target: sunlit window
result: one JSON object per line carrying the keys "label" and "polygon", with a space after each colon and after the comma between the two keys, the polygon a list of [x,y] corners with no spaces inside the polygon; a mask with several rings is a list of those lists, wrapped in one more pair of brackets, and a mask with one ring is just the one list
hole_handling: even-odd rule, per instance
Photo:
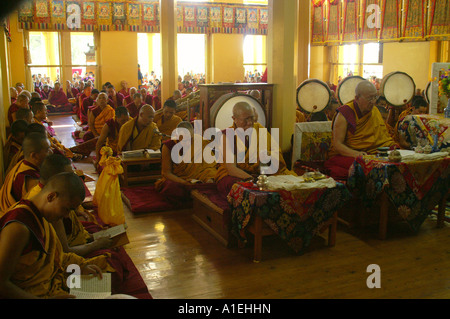
{"label": "sunlit window", "polygon": [[194,75],[198,74],[205,75],[206,63],[206,55],[205,34],[177,34],[177,46],[178,68],[178,73],[182,78],[189,73],[189,74]]}
{"label": "sunlit window", "polygon": [[383,78],[383,68],[381,59],[382,55],[382,45],[378,43],[367,43],[365,44],[355,44],[343,45],[339,47],[338,75],[343,78],[350,75],[358,75],[368,79],[375,77],[378,78]]}
{"label": "sunlit window", "polygon": [[266,57],[265,53],[266,47],[265,40],[265,36],[259,35],[246,35],[244,39],[243,52],[244,61],[245,77],[246,82],[259,82],[260,78],[264,72],[266,67]]}
{"label": "sunlit window", "polygon": [[70,32],[71,44],[71,58],[73,67],[72,68],[72,78],[75,80],[78,74],[83,80],[83,78],[92,80],[95,76],[95,70],[96,60],[94,40],[94,33],[79,32],[81,33],[74,32]]}
{"label": "sunlit window", "polygon": [[57,32],[29,32],[29,54],[30,62],[29,64],[31,73],[33,78],[45,84],[53,85],[53,83],[60,80],[61,73],[59,54],[59,40]]}

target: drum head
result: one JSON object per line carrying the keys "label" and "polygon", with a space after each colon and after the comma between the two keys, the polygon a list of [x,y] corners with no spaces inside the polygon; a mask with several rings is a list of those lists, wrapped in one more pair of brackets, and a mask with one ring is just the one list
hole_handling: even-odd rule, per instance
{"label": "drum head", "polygon": [[266,127],[267,121],[263,106],[260,103],[260,102],[251,96],[246,94],[236,93],[227,93],[229,94],[222,95],[213,105],[210,110],[210,119],[211,127],[215,127],[221,130],[223,130],[233,125],[232,112],[234,105],[239,102],[246,102],[256,109],[256,112],[258,116],[257,122]]}
{"label": "drum head", "polygon": [[388,103],[394,106],[402,106],[411,101],[415,94],[415,84],[412,78],[407,74],[403,72],[393,72],[386,75],[382,80],[380,89],[382,94],[386,99]]}
{"label": "drum head", "polygon": [[337,96],[340,103],[342,105],[346,104],[351,101],[354,100],[355,96],[355,90],[357,85],[362,81],[366,81],[367,80],[362,77],[358,76],[349,76],[345,78],[344,78],[338,86],[337,91]]}
{"label": "drum head", "polygon": [[300,109],[308,113],[314,113],[322,111],[329,103],[332,96],[331,91],[326,83],[317,79],[309,79],[302,82],[297,89],[297,103]]}

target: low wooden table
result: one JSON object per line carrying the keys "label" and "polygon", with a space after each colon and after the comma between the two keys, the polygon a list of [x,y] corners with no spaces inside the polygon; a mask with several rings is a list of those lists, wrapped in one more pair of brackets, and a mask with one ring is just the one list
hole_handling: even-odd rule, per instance
{"label": "low wooden table", "polygon": [[157,164],[161,164],[161,158],[148,158],[143,156],[141,157],[124,158],[121,154],[120,156],[124,172],[122,176],[123,180],[123,186],[126,187],[128,186],[130,182],[139,182],[146,181],[157,180],[162,177],[161,172],[161,168],[153,170],[134,172],[129,172],[128,167],[134,165],[139,165],[141,166],[146,165]]}

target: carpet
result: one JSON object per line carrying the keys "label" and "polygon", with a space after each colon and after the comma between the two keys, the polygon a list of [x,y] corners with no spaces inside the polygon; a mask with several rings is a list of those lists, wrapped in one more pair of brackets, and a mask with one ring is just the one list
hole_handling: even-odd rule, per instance
{"label": "carpet", "polygon": [[145,186],[125,187],[121,188],[122,194],[122,198],[124,202],[133,214],[137,214],[157,212],[183,209],[192,207],[192,201],[190,200],[182,203],[170,202],[168,201],[156,191],[154,185],[143,185]]}

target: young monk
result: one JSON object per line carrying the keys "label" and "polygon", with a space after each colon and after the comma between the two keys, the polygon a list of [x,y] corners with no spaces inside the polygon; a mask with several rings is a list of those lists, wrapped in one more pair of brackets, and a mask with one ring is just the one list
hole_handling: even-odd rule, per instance
{"label": "young monk", "polygon": [[[69,212],[69,216],[52,223],[61,242],[64,252],[73,252],[80,256],[85,256],[96,250],[107,248],[111,245],[112,239],[104,237],[93,241],[92,237],[86,230],[77,217],[77,213],[78,209],[83,209],[82,206]],[[25,195],[25,200],[33,197],[42,190],[45,185],[50,179],[54,175],[65,172],[73,172],[72,162],[67,158],[59,154],[51,154],[45,158],[40,168],[40,175],[39,184],[32,188],[29,193]]]}
{"label": "young monk", "polygon": [[167,136],[162,138],[162,142],[169,140],[171,135],[173,130],[176,129],[177,125],[183,121],[179,116],[175,115],[177,106],[175,101],[170,99],[165,101],[163,108],[161,113],[155,116],[155,122],[158,127],[159,131]]}
{"label": "young monk", "polygon": [[[209,164],[205,162],[199,163],[195,163],[196,152],[200,152],[203,154],[204,147],[210,142],[202,139],[203,143],[199,149],[195,149],[194,140],[194,130],[191,124],[187,120],[178,124],[176,131],[177,140],[169,140],[163,143],[162,152],[162,164],[161,166],[162,178],[155,183],[155,189],[161,193],[165,198],[174,201],[184,201],[190,197],[190,190],[195,187],[196,183],[214,183],[214,179],[217,172],[215,162]],[[190,157],[183,160],[179,163],[173,162],[172,157],[172,153],[173,147],[186,138],[179,129],[184,129],[189,132],[190,142]],[[182,157],[181,153],[177,155]]]}
{"label": "young monk", "polygon": [[64,253],[51,222],[55,222],[64,217],[68,216],[69,212],[79,206],[85,198],[85,188],[79,177],[73,173],[62,173],[54,176],[49,180],[40,192],[28,200],[22,200],[9,209],[5,215],[0,219],[0,296],[4,298],[20,299],[25,298],[70,298],[66,284],[67,268],[71,263],[80,266],[81,274],[92,274],[102,279],[102,271],[100,267],[90,264],[88,260],[73,253]]}
{"label": "young monk", "polygon": [[118,141],[120,128],[130,119],[129,114],[127,108],[121,107],[116,108],[115,113],[115,118],[111,119],[106,122],[102,129],[99,137],[96,144],[96,159],[94,162],[95,168],[99,169],[98,163],[101,159],[100,150],[106,143],[113,151],[114,156],[118,154]]}
{"label": "young monk", "polygon": [[7,209],[20,200],[39,182],[39,169],[43,161],[47,155],[51,154],[50,142],[44,134],[32,132],[28,134],[24,139],[22,146],[24,159],[18,162],[7,175],[0,191],[0,214],[3,215]]}
{"label": "young monk", "polygon": [[4,167],[8,167],[14,155],[21,151],[23,141],[28,131],[28,123],[24,120],[19,120],[14,121],[11,127],[11,133],[7,140],[5,144],[3,153],[4,157]]}

